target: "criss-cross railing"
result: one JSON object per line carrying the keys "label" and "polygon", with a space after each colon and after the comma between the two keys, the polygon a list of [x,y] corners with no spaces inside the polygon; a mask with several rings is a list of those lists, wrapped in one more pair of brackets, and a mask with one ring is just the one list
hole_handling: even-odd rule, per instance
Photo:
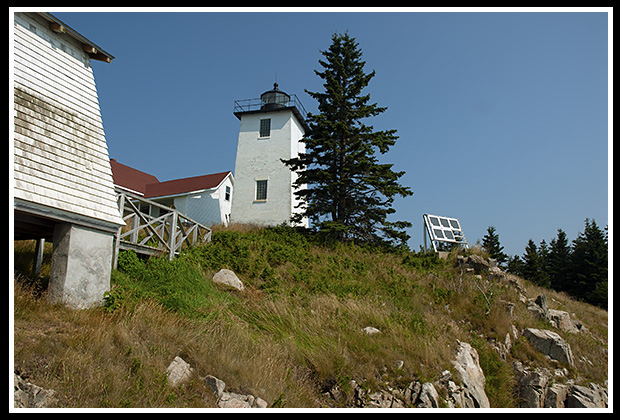
{"label": "criss-cross railing", "polygon": [[[203,243],[211,240],[211,229],[195,221],[173,209],[118,188],[115,188],[119,210],[126,225],[120,228],[115,236],[114,269],[117,265],[119,250],[133,250],[140,254],[161,256],[167,254],[170,260],[179,253],[183,245],[194,246],[198,243]],[[142,212],[140,208],[149,208],[149,213]],[[151,216],[152,212],[159,216]]]}

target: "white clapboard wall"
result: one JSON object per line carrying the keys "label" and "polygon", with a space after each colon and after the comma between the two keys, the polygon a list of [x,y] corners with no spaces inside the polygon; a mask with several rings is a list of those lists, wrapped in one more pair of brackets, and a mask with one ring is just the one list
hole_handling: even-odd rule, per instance
{"label": "white clapboard wall", "polygon": [[99,106],[97,92],[89,55],[85,52],[83,43],[69,33],[57,33],[50,29],[50,22],[38,13],[14,13],[13,63],[14,81],[14,198],[16,203],[38,206],[49,210],[93,220],[114,225],[123,224],[117,206],[107,146]]}

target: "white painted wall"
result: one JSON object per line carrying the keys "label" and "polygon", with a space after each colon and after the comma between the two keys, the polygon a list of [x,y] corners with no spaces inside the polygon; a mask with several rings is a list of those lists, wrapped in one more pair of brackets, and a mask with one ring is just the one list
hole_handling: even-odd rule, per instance
{"label": "white painted wall", "polygon": [[[223,224],[227,226],[230,220],[232,202],[234,190],[234,183],[232,176],[228,176],[219,186],[215,188],[192,192],[183,195],[152,198],[151,200],[160,203],[169,207],[173,204],[176,210],[193,220],[206,226],[211,226]],[[150,214],[156,217],[160,215],[158,210],[154,209],[150,209]],[[226,187],[230,188],[230,200],[226,200]],[[154,214],[156,210],[158,214]]]}
{"label": "white painted wall", "polygon": [[[198,222],[207,226],[219,225],[220,224],[228,225],[231,212],[233,186],[231,178],[227,177],[218,188],[206,190],[188,195],[185,199],[185,214],[190,218]],[[225,193],[226,187],[229,187],[231,192],[230,200],[226,201]],[[175,205],[177,209],[181,210],[177,205],[177,199],[175,199]]]}
{"label": "white painted wall", "polygon": [[88,54],[83,51],[81,43],[66,34],[58,34],[49,29],[48,22],[36,13],[20,13],[14,13],[13,69],[14,78],[14,198],[56,211],[73,214],[107,223],[123,225],[116,202],[106,141],[102,123],[94,77]]}
{"label": "white painted wall", "polygon": [[[235,169],[235,187],[232,208],[232,223],[249,223],[261,225],[277,225],[290,222],[294,201],[292,185],[294,175],[287,166],[282,163],[280,159],[289,159],[296,156],[299,150],[299,141],[303,136],[303,129],[290,110],[257,112],[241,114]],[[256,201],[256,180],[268,180],[267,201]],[[260,119],[271,118],[271,132],[269,137],[259,137]]]}

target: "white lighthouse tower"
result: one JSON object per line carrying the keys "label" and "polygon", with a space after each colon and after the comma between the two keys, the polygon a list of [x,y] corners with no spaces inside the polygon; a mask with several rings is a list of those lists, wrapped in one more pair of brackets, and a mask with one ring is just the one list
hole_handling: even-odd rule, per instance
{"label": "white lighthouse tower", "polygon": [[[260,98],[236,101],[234,114],[240,121],[240,125],[235,166],[235,186],[232,203],[231,222],[264,225],[279,225],[283,223],[290,224],[291,216],[300,209],[294,209],[299,202],[294,195],[293,183],[298,175],[282,163],[282,159],[292,159],[305,151],[303,143],[298,143],[308,128],[304,120],[306,112],[296,95],[290,95],[278,89],[278,84],[274,83],[273,89],[263,93]],[[303,225],[307,227],[309,223],[305,219]]]}

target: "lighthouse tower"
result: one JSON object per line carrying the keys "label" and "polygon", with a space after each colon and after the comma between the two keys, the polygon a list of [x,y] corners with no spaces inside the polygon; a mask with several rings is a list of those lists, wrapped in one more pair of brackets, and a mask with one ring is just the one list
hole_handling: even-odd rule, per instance
{"label": "lighthouse tower", "polygon": [[[240,122],[235,168],[235,186],[232,203],[231,223],[247,223],[267,226],[271,225],[290,224],[291,216],[300,209],[294,209],[299,202],[294,195],[293,183],[298,175],[280,161],[296,157],[305,151],[303,144],[298,142],[307,130],[305,119],[306,112],[296,95],[290,95],[278,89],[278,84],[274,83],[273,89],[263,93],[260,98],[236,101],[234,113]],[[307,219],[302,224],[308,226]]]}

